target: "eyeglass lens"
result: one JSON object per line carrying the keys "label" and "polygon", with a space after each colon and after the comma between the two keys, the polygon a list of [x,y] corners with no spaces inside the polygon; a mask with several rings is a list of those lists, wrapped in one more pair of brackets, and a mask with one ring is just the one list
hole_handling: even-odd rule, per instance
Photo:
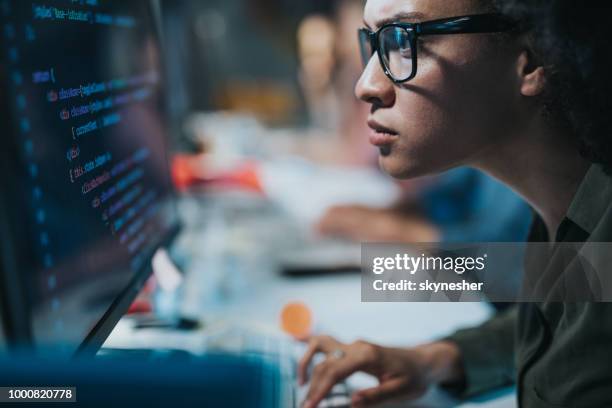
{"label": "eyeglass lens", "polygon": [[413,67],[413,54],[411,44],[410,36],[407,30],[403,28],[394,26],[390,26],[383,29],[380,33],[379,37],[380,45],[379,47],[382,59],[387,69],[393,78],[400,81],[409,78],[412,73]]}

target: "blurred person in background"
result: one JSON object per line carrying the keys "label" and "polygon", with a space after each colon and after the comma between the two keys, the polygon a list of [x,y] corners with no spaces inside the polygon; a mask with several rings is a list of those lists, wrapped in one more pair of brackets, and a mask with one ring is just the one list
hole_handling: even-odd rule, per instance
{"label": "blurred person in background", "polygon": [[298,48],[300,63],[300,69],[298,74],[299,82],[302,88],[309,112],[311,125],[319,129],[332,130],[337,128],[338,108],[337,97],[332,82],[332,76],[335,63],[334,44],[336,35],[332,20],[323,15],[315,14],[306,17],[300,24],[297,32]]}

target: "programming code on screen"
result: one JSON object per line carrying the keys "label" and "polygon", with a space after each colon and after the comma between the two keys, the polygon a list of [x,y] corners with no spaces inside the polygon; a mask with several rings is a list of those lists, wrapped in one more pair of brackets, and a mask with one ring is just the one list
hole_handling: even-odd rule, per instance
{"label": "programming code on screen", "polygon": [[[89,312],[92,316],[108,307],[119,288],[125,287],[147,260],[170,225],[167,207],[171,190],[166,160],[160,56],[152,17],[146,1],[76,0],[17,1],[0,0],[0,13],[3,41],[3,62],[9,82],[10,114],[14,121],[15,135],[23,163],[23,173],[19,183],[27,194],[26,207],[29,222],[23,224],[29,233],[30,273],[38,294],[36,298],[35,329],[65,342],[66,326]],[[87,327],[80,327],[79,336],[89,331],[96,322],[90,321]],[[78,308],[73,294],[78,291]]]}

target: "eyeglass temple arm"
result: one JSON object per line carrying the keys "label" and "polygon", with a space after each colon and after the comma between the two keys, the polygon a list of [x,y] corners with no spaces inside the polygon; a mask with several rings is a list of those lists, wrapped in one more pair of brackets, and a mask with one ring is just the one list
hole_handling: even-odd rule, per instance
{"label": "eyeglass temple arm", "polygon": [[508,31],[516,27],[516,23],[509,19],[497,14],[485,14],[481,15],[467,16],[432,21],[416,24],[416,33],[423,35],[436,35],[465,33],[487,33]]}

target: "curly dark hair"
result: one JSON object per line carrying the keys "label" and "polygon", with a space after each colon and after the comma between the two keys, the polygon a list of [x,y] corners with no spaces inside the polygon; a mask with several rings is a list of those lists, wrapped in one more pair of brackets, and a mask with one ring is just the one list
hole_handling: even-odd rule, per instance
{"label": "curly dark hair", "polygon": [[518,21],[521,27],[529,36],[533,49],[534,55],[545,68],[547,79],[547,89],[544,99],[546,110],[560,127],[562,126],[575,135],[580,153],[591,162],[602,164],[608,173],[612,175],[612,50],[610,46],[612,39],[612,24],[610,20],[612,5],[581,2],[574,0],[491,0],[498,11]]}

